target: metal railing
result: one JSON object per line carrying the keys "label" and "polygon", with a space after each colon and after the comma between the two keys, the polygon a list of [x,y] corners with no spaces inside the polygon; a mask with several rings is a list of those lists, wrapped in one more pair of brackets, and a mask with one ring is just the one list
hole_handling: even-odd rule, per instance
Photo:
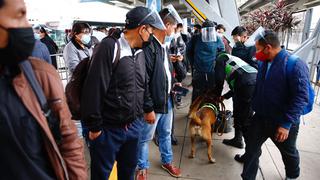
{"label": "metal railing", "polygon": [[57,70],[59,74],[62,81],[70,82],[69,81],[69,73],[66,61],[65,60],[62,53],[58,54],[54,54],[50,55],[52,57],[56,57],[57,65]]}
{"label": "metal railing", "polygon": [[[314,73],[314,77],[309,78],[311,79],[311,84],[312,82],[315,93],[315,99],[314,103],[318,105],[320,105],[320,102],[318,102],[319,98],[320,85],[320,81],[317,78],[317,76],[318,72],[316,73]],[[319,64],[312,64],[311,66],[317,70],[317,68],[320,68],[318,65]]]}

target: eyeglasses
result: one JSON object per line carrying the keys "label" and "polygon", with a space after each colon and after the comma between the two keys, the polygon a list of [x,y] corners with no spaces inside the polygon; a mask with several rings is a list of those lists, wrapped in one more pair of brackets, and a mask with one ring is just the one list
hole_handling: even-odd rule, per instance
{"label": "eyeglasses", "polygon": [[87,34],[91,34],[91,31],[87,29],[85,31],[84,29],[81,33]]}

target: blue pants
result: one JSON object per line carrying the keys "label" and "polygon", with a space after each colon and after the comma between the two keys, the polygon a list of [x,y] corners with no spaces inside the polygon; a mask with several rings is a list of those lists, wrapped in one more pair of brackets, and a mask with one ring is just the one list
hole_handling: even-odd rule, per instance
{"label": "blue pants", "polygon": [[270,137],[275,145],[276,145],[280,152],[285,166],[286,176],[289,178],[295,178],[299,177],[300,172],[299,163],[299,154],[296,148],[296,143],[299,127],[299,125],[293,125],[290,129],[288,139],[281,143],[274,140],[275,134],[278,127],[277,123],[272,123],[270,119],[265,119],[255,114],[253,118],[252,124],[249,130],[248,143],[245,150],[246,157],[244,163],[243,171],[241,175],[244,180],[255,180],[259,164],[259,158],[261,154],[261,147],[264,142]]}
{"label": "blue pants", "polygon": [[104,128],[101,135],[96,139],[92,141],[89,141],[90,145],[91,167],[91,180],[108,180],[110,174],[113,167],[115,160],[117,162],[118,179],[130,180],[134,180],[135,169],[137,165],[137,155],[139,138],[141,129],[143,124],[141,120],[136,120],[125,128]]}
{"label": "blue pants", "polygon": [[156,129],[157,131],[159,143],[159,152],[160,150],[162,164],[166,164],[171,163],[173,159],[173,155],[171,141],[171,134],[173,115],[173,109],[171,100],[169,97],[168,104],[168,112],[169,113],[165,114],[156,113],[156,122],[153,124],[148,124],[144,121],[144,125],[140,139],[139,146],[138,165],[138,169],[148,169],[150,166],[148,159],[149,155],[149,143],[152,139]]}

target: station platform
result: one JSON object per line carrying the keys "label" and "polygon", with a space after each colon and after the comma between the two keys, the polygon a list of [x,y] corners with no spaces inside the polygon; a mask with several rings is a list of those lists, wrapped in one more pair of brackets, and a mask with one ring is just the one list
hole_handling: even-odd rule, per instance
{"label": "station platform", "polygon": [[[234,180],[241,179],[240,175],[242,171],[242,165],[233,159],[235,154],[244,153],[244,150],[235,148],[222,144],[222,140],[226,138],[232,138],[235,132],[226,133],[221,136],[214,134],[212,141],[213,141],[213,156],[216,160],[216,164],[209,164],[207,157],[207,145],[198,138],[196,142],[196,157],[193,159],[189,159],[188,156],[190,152],[190,139],[188,129],[188,121],[187,116],[189,105],[181,109],[175,109],[175,134],[179,142],[178,146],[173,146],[174,158],[174,164],[182,169],[182,177],[178,179],[183,180]],[[300,154],[300,165],[301,171],[300,180],[320,180],[320,172],[319,170],[320,164],[320,108],[319,104],[314,104],[314,111],[303,117],[300,125],[300,129],[298,137],[297,144]],[[262,155],[260,158],[260,166],[256,180],[280,180],[285,178],[285,172],[280,153],[271,140],[268,140],[262,147]],[[150,152],[149,154],[151,166],[148,172],[148,180],[170,180],[177,179],[172,177],[165,171],[161,168],[160,155],[158,148],[152,141],[150,144]],[[224,101],[227,109],[232,110],[232,99]],[[190,101],[191,97],[191,92],[183,99],[184,103]],[[190,84],[190,77],[188,77],[189,81]],[[224,88],[227,90],[227,86]]]}
{"label": "station platform", "polygon": [[[174,178],[161,168],[160,154],[157,146],[152,141],[149,145],[150,149],[149,156],[149,160],[151,165],[148,171],[148,180],[172,180],[176,179],[183,180],[241,180],[242,165],[233,159],[235,154],[243,154],[245,150],[223,145],[222,140],[234,137],[234,131],[218,136],[215,132],[213,136],[213,156],[216,160],[216,164],[209,164],[207,157],[207,147],[206,143],[197,138],[196,143],[196,157],[192,159],[187,158],[190,152],[191,144],[189,135],[187,114],[189,109],[189,103],[191,100],[191,91],[183,100],[185,104],[182,109],[175,109],[175,134],[178,140],[178,145],[173,146],[174,160],[174,164],[182,169],[182,178]],[[320,164],[320,105],[316,101],[313,111],[302,118],[298,136],[297,145],[300,155],[300,164],[301,172],[299,180],[320,180],[320,172],[319,170]],[[280,180],[285,179],[285,173],[283,164],[280,153],[271,140],[269,138],[262,147],[262,154],[260,158],[260,165],[256,180]],[[232,99],[224,101],[227,110],[232,110]],[[117,180],[116,171],[115,167],[108,180]],[[187,77],[187,81],[183,84],[190,84],[191,77]],[[225,84],[225,92],[229,87]],[[89,159],[87,150],[86,157]]]}

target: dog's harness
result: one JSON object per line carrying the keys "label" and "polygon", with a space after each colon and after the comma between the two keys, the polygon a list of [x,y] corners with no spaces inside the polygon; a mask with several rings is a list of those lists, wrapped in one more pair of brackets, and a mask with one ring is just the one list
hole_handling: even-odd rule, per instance
{"label": "dog's harness", "polygon": [[203,105],[200,109],[204,108],[208,108],[213,110],[216,116],[219,114],[218,108],[213,104],[211,103],[207,103]]}

